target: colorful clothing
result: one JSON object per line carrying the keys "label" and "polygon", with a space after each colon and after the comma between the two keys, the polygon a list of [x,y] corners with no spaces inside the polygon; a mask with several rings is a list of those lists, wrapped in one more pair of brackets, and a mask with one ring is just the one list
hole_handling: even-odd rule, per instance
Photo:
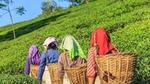
{"label": "colorful clothing", "polygon": [[43,75],[45,68],[46,64],[51,63],[57,63],[58,61],[59,54],[57,50],[53,49],[49,48],[51,49],[49,49],[42,54],[41,59],[41,60],[38,73],[38,79],[41,80],[42,80]]}
{"label": "colorful clothing", "polygon": [[73,36],[69,35],[67,35],[63,40],[61,45],[60,48],[64,50],[64,49],[68,50],[69,56],[71,59],[75,58],[75,56],[79,56],[84,59],[86,59],[86,57],[83,52],[82,49],[79,44]]}
{"label": "colorful clothing", "polygon": [[63,40],[62,44],[61,45],[61,49],[65,50],[63,51],[65,52],[61,54],[59,58],[58,64],[59,68],[60,77],[63,77],[64,73],[64,67],[70,67],[75,66],[75,65],[84,63],[83,59],[86,59],[86,57],[83,52],[79,44],[73,36],[69,35],[67,35]]}
{"label": "colorful clothing", "polygon": [[46,46],[47,46],[51,43],[54,43],[57,47],[57,44],[58,46],[57,41],[55,37],[49,37],[44,41],[43,45]]}
{"label": "colorful clothing", "polygon": [[60,77],[63,77],[64,73],[64,67],[72,67],[77,65],[85,63],[83,62],[85,61],[78,56],[75,56],[77,57],[72,60],[69,58],[67,52],[65,52],[63,53],[59,56],[58,65],[59,68],[58,69]]}
{"label": "colorful clothing", "polygon": [[90,77],[95,77],[97,72],[95,59],[97,55],[96,47],[91,47],[88,52],[88,56],[87,65],[87,76]]}
{"label": "colorful clothing", "polygon": [[26,62],[25,70],[24,73],[28,75],[29,75],[30,71],[30,66],[31,64],[35,65],[39,65],[40,63],[40,54],[38,49],[36,45],[32,45],[29,50],[29,52]]}
{"label": "colorful clothing", "polygon": [[97,71],[96,70],[96,64],[95,60],[96,56],[99,56],[104,55],[109,53],[113,53],[117,51],[117,49],[113,47],[110,41],[110,38],[107,32],[102,28],[97,28],[95,32],[92,32],[92,34],[90,42],[90,47],[92,48],[90,48],[88,53],[87,68],[87,76],[90,77],[95,77]]}

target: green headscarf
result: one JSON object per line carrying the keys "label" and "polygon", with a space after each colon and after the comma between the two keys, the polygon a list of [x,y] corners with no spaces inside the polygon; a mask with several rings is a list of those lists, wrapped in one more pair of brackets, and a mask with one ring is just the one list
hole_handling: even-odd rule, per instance
{"label": "green headscarf", "polygon": [[77,56],[79,56],[84,59],[86,59],[86,57],[83,52],[82,49],[77,41],[73,36],[69,35],[67,35],[63,40],[61,45],[60,48],[64,50],[66,50],[64,49],[68,50],[69,56],[72,60],[73,59]]}

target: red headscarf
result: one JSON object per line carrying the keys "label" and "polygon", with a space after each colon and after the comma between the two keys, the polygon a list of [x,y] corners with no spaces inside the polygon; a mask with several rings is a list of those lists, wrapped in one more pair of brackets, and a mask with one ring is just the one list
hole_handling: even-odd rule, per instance
{"label": "red headscarf", "polygon": [[98,48],[97,53],[99,55],[104,55],[109,53],[113,53],[117,51],[117,49],[112,46],[109,35],[103,28],[98,28],[93,32],[92,33],[90,43],[90,47],[92,47],[96,44]]}

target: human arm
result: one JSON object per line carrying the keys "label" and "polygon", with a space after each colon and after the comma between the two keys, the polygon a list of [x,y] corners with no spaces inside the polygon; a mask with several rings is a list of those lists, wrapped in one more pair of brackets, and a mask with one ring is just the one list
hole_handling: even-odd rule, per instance
{"label": "human arm", "polygon": [[43,53],[41,57],[41,59],[38,72],[38,79],[41,80],[42,80],[43,74],[45,69],[46,63],[46,53]]}

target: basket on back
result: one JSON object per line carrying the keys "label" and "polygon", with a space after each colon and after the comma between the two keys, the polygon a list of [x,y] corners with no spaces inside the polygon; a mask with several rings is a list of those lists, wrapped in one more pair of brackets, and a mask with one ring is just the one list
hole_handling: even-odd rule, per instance
{"label": "basket on back", "polygon": [[35,65],[31,64],[30,67],[30,76],[36,78],[37,78],[37,76],[39,65]]}
{"label": "basket on back", "polygon": [[87,68],[86,64],[82,64],[72,67],[68,68],[70,67],[66,68],[65,67],[65,71],[69,79],[71,84],[86,84],[86,66]]}
{"label": "basket on back", "polygon": [[52,63],[54,64],[49,64],[47,65],[50,75],[51,80],[51,84],[62,84],[61,82],[61,78],[60,80],[58,73],[59,75],[58,70],[58,64],[56,63]]}
{"label": "basket on back", "polygon": [[134,54],[126,53],[122,54],[124,53],[120,54],[108,55],[103,56],[99,56],[96,58],[96,62],[98,67],[98,72],[100,79],[101,83],[99,84],[131,84],[133,80],[134,73],[135,63],[135,59],[136,59]]}

